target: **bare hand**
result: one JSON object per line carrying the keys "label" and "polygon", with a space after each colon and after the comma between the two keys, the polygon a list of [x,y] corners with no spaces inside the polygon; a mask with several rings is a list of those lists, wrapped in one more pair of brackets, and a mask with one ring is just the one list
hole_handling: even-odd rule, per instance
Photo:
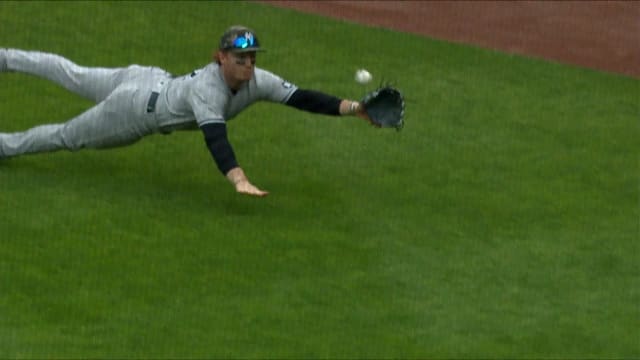
{"label": "bare hand", "polygon": [[263,197],[268,195],[268,192],[259,189],[253,185],[248,181],[241,181],[237,183],[236,183],[235,187],[237,192],[240,193],[252,196]]}
{"label": "bare hand", "polygon": [[250,183],[243,170],[239,167],[235,167],[228,172],[226,176],[229,180],[234,186],[237,192],[240,193],[252,196],[264,197],[269,193],[259,189]]}

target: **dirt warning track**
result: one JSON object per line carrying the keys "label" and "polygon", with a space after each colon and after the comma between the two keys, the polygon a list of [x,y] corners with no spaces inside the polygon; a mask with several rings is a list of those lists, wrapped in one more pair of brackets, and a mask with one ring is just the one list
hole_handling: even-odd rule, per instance
{"label": "dirt warning track", "polygon": [[640,2],[632,1],[261,1],[273,5],[365,24],[393,29],[460,43],[471,44],[516,54],[543,58],[569,64],[622,74],[640,79]]}

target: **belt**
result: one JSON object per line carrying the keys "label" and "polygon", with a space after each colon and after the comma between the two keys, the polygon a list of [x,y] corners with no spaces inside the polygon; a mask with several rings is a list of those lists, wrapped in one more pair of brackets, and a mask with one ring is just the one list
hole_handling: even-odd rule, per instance
{"label": "belt", "polygon": [[147,106],[147,113],[151,113],[155,112],[155,109],[157,101],[160,93],[155,91],[151,93]]}
{"label": "belt", "polygon": [[156,105],[159,95],[160,91],[164,85],[166,80],[167,79],[162,79],[155,85],[157,86],[152,87],[152,92],[149,98],[147,105],[147,110],[146,108],[147,113],[154,113],[155,111]]}

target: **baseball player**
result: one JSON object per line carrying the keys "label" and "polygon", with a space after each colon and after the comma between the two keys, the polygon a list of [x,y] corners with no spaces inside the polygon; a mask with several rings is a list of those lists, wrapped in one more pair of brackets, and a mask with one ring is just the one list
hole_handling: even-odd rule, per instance
{"label": "baseball player", "polygon": [[26,73],[46,78],[73,92],[96,102],[95,106],[65,123],[41,125],[20,133],[0,133],[0,159],[22,155],[63,150],[76,151],[85,148],[101,149],[129,145],[150,134],[159,133],[169,134],[173,131],[199,129],[203,132],[205,142],[218,168],[235,187],[237,192],[255,196],[264,196],[268,194],[251,183],[238,163],[227,135],[226,123],[247,107],[257,101],[267,101],[285,104],[301,110],[328,115],[355,115],[369,121],[360,102],[340,98],[317,91],[301,89],[270,72],[255,66],[257,52],[263,51],[254,31],[244,26],[231,26],[222,36],[213,62],[186,75],[176,77],[161,68],[133,65],[123,68],[94,68],[82,67],[59,55],[14,49],[0,49],[0,72],[12,71]]}

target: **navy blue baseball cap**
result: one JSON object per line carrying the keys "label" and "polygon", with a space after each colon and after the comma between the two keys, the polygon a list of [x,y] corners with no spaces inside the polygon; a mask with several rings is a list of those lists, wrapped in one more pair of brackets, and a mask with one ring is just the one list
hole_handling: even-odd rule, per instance
{"label": "navy blue baseball cap", "polygon": [[234,25],[225,31],[220,40],[219,50],[228,51],[239,53],[257,51],[265,51],[261,48],[257,37],[254,31],[244,26],[238,25]]}

